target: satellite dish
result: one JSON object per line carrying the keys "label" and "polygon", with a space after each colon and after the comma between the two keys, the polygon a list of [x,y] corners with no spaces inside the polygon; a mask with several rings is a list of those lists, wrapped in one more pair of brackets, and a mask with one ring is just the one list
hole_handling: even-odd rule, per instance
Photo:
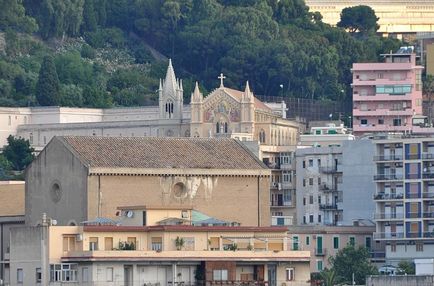
{"label": "satellite dish", "polygon": [[126,215],[128,218],[132,218],[133,216],[133,211],[129,210],[130,211],[127,211]]}

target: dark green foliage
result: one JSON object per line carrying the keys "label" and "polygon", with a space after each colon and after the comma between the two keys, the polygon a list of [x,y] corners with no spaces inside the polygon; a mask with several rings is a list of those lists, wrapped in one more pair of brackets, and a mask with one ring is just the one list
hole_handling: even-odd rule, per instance
{"label": "dark green foliage", "polygon": [[3,154],[0,154],[0,180],[8,180],[12,178],[12,173],[11,175],[12,167],[12,166],[10,162],[5,158]]}
{"label": "dark green foliage", "polygon": [[371,7],[363,5],[358,5],[360,6],[350,7],[344,8],[341,13],[341,20],[337,24],[338,27],[341,27],[349,30],[350,33],[360,32],[361,34],[366,35],[370,33],[376,32],[379,28],[377,22],[379,18],[376,17],[375,12]]}
{"label": "dark green foliage", "polygon": [[405,261],[401,261],[398,263],[398,267],[399,269],[397,274],[400,275],[415,275],[415,265],[413,262]]}
{"label": "dark green foliage", "polygon": [[50,56],[46,56],[43,61],[40,69],[38,81],[36,87],[36,98],[38,102],[41,106],[56,106],[60,104],[60,92],[59,81],[56,69],[53,58]]}
{"label": "dark green foliage", "polygon": [[119,250],[136,250],[136,247],[134,243],[132,241],[131,243],[127,242],[119,242]]}
{"label": "dark green foliage", "polygon": [[81,53],[80,51],[81,57],[90,59],[94,59],[96,55],[95,49],[94,49],[90,46],[88,44],[84,44],[81,49]]}
{"label": "dark green foliage", "polygon": [[38,27],[36,23],[35,19],[26,15],[25,13],[25,9],[21,0],[0,0],[0,30],[13,29],[17,31],[26,32],[30,33],[36,31]]}
{"label": "dark green foliage", "polygon": [[30,147],[30,144],[28,140],[21,138],[16,138],[11,135],[7,139],[7,144],[3,148],[3,155],[6,160],[10,162],[10,166],[11,166],[13,170],[20,171],[25,170],[26,166],[30,164],[34,158],[33,151],[34,153],[34,149]]}
{"label": "dark green foliage", "polygon": [[351,284],[353,272],[356,285],[365,284],[365,280],[366,276],[370,275],[374,275],[378,273],[377,269],[370,261],[370,253],[366,248],[362,247],[357,248],[351,245],[349,245],[344,248],[340,250],[334,257],[330,257],[331,270],[329,272],[331,273],[324,274],[324,278],[331,276],[333,276],[333,280],[338,283],[342,283]]}

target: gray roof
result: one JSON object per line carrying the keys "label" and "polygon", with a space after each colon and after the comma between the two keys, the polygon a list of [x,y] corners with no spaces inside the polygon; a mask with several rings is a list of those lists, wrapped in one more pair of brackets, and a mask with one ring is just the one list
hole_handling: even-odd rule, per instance
{"label": "gray roof", "polygon": [[167,169],[228,169],[259,170],[268,169],[265,165],[238,140],[226,138],[172,138],[142,137],[107,137],[85,136],[64,136],[66,137],[55,137],[62,142],[76,153],[84,163],[90,167],[103,168],[137,168],[144,169],[148,168]]}

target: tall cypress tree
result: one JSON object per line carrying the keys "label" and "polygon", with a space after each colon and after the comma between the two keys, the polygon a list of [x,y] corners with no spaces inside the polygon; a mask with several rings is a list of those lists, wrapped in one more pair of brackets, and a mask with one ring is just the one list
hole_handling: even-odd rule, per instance
{"label": "tall cypress tree", "polygon": [[40,69],[39,76],[36,88],[36,98],[38,102],[41,106],[55,106],[60,104],[60,90],[59,81],[55,65],[54,60],[51,56],[45,56]]}

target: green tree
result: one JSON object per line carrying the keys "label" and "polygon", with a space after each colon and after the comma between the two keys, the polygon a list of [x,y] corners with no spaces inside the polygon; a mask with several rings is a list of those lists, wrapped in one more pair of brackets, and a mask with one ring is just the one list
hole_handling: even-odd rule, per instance
{"label": "green tree", "polygon": [[427,75],[423,83],[423,92],[426,96],[428,99],[428,121],[431,126],[432,124],[433,114],[432,109],[432,105],[434,93],[434,76],[432,75]]}
{"label": "green tree", "polygon": [[323,285],[326,286],[334,286],[336,282],[336,273],[333,269],[329,269],[325,268],[324,270],[320,272],[320,276],[323,282]]}
{"label": "green tree", "polygon": [[339,23],[338,21],[337,26],[347,29],[351,33],[359,32],[364,35],[375,32],[380,28],[377,22],[380,19],[376,17],[375,12],[371,7],[363,5],[358,5],[360,6],[348,7],[343,9],[341,13],[341,18]]}
{"label": "green tree", "polygon": [[10,162],[7,160],[3,154],[0,154],[0,180],[9,180],[11,177],[10,171],[12,170],[12,166]]}
{"label": "green tree", "polygon": [[0,30],[13,29],[19,31],[26,32],[30,33],[36,31],[38,27],[36,23],[35,19],[26,15],[25,13],[25,9],[23,5],[22,0],[0,0]]}
{"label": "green tree", "polygon": [[50,56],[45,56],[40,69],[39,76],[36,88],[36,96],[38,103],[42,106],[54,106],[60,104],[60,92],[59,81],[56,69],[53,58]]}
{"label": "green tree", "polygon": [[6,159],[6,160],[10,162],[13,169],[17,171],[21,171],[25,169],[27,165],[31,163],[34,158],[33,154],[34,150],[30,145],[29,141],[25,139],[21,138],[17,138],[11,135],[7,139],[7,145],[4,146],[3,151],[3,155]]}
{"label": "green tree", "polygon": [[398,264],[398,269],[399,267],[398,274],[401,275],[414,275],[415,273],[415,264],[411,262],[407,261],[400,261]]}
{"label": "green tree", "polygon": [[82,30],[85,31],[95,31],[97,28],[97,13],[95,10],[94,4],[95,0],[85,0],[83,10],[83,19]]}
{"label": "green tree", "polygon": [[366,248],[362,247],[357,248],[351,245],[349,245],[342,249],[334,257],[330,257],[331,270],[336,273],[336,282],[340,283],[344,283],[351,284],[353,273],[356,284],[365,284],[366,276],[371,275],[377,274],[378,272],[376,268],[370,261],[370,253]]}

